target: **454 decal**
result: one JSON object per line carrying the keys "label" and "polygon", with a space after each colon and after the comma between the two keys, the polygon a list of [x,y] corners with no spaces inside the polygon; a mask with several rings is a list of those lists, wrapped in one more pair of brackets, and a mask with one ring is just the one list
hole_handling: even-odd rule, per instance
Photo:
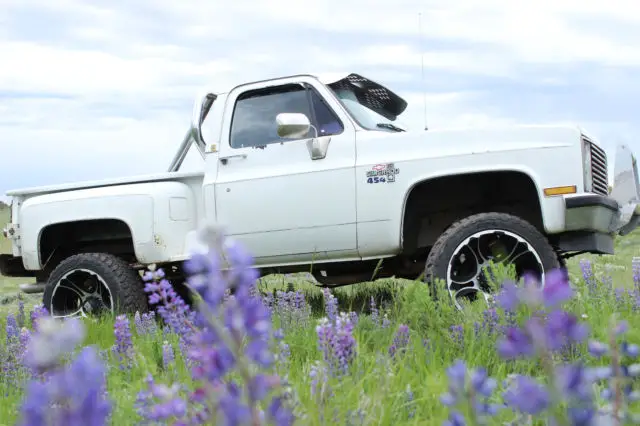
{"label": "454 decal", "polygon": [[375,177],[371,177],[367,178],[367,183],[382,183],[386,182],[386,180],[384,176],[380,177],[376,176]]}
{"label": "454 decal", "polygon": [[399,172],[399,168],[395,167],[394,163],[389,163],[387,164],[378,164],[373,166],[371,170],[367,171],[366,175],[367,179],[367,183],[371,184],[380,183],[395,183],[395,177]]}

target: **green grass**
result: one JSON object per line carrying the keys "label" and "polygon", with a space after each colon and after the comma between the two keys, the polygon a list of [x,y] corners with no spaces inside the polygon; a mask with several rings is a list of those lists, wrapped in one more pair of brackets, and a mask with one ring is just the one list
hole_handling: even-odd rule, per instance
{"label": "green grass", "polygon": [[[438,397],[448,389],[444,370],[457,358],[465,359],[471,366],[484,365],[495,378],[504,379],[512,372],[534,374],[539,366],[528,362],[505,363],[497,357],[494,337],[475,338],[473,323],[482,319],[477,307],[463,314],[456,312],[447,305],[436,305],[420,282],[387,279],[337,289],[332,292],[338,299],[341,311],[367,311],[370,297],[390,303],[386,313],[392,324],[386,330],[373,325],[367,316],[362,315],[355,332],[358,348],[358,357],[352,375],[340,381],[330,381],[334,395],[319,401],[310,395],[309,369],[321,356],[317,348],[314,322],[287,330],[285,339],[291,350],[291,364],[279,372],[287,375],[306,417],[298,423],[303,425],[346,424],[345,417],[350,410],[363,409],[367,425],[440,425],[448,414]],[[178,356],[176,364],[167,370],[162,367],[161,354],[162,336],[138,336],[131,321],[137,358],[131,371],[121,371],[113,358],[108,378],[108,390],[114,405],[112,425],[135,425],[136,418],[134,403],[136,395],[144,386],[144,379],[149,372],[161,383],[179,382],[190,385],[189,374],[180,357],[175,336],[168,337]],[[610,317],[614,314],[629,321],[629,340],[640,344],[640,318],[632,312],[631,300],[619,307],[612,298],[598,303],[588,298],[580,282],[579,258],[568,262],[572,281],[579,283],[577,296],[569,304],[569,309],[590,324],[593,337],[605,340]],[[597,276],[611,275],[615,286],[632,288],[631,259],[640,254],[640,231],[616,242],[617,256],[582,256],[593,260]],[[291,287],[304,291],[317,317],[323,313],[322,291],[301,277],[269,276],[260,281],[262,291],[285,290]],[[0,376],[0,391],[6,396],[0,407],[0,426],[15,424],[23,394],[21,389],[5,385]],[[114,342],[113,322],[109,320],[89,321],[86,343],[108,350]],[[397,328],[400,323],[409,325],[411,332],[410,352],[392,363],[385,355]],[[1,308],[5,312],[16,312],[17,286],[22,280],[0,279],[5,302]],[[457,346],[448,328],[453,325],[464,325],[464,346]],[[0,342],[4,342],[4,314],[0,319]],[[405,395],[409,385],[414,395],[414,402],[410,404]],[[423,346],[423,339],[429,339],[431,351]],[[0,238],[0,248],[7,250],[7,242]],[[415,408],[415,416],[409,419],[407,412]],[[596,363],[592,358],[583,357],[587,363]]]}

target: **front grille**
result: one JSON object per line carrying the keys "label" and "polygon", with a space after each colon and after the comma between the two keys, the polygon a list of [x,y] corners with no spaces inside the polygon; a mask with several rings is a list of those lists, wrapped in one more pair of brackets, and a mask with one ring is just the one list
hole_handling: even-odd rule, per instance
{"label": "front grille", "polygon": [[591,192],[602,195],[608,195],[609,192],[608,187],[608,180],[607,157],[605,152],[602,148],[595,144],[587,138],[583,136],[583,140],[586,144],[586,148],[590,150],[591,158],[591,175],[592,179],[591,186]]}

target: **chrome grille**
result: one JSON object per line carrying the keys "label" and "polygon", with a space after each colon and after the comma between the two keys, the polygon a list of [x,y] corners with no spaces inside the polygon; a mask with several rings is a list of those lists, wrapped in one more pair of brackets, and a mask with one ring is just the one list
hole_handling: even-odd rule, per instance
{"label": "chrome grille", "polygon": [[600,147],[587,138],[583,136],[583,141],[585,141],[587,149],[590,149],[591,159],[591,175],[592,179],[591,186],[591,192],[602,195],[608,195],[609,192],[608,187],[608,180],[607,157],[605,151]]}

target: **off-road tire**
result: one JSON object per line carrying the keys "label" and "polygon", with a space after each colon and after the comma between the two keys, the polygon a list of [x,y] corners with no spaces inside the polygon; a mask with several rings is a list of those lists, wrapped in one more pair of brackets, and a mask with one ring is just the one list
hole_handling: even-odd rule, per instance
{"label": "off-road tire", "polygon": [[[478,232],[494,229],[508,231],[517,235],[528,241],[540,258],[543,268],[547,271],[560,267],[561,264],[554,249],[543,234],[528,222],[516,216],[505,213],[490,212],[475,214],[453,223],[446,231],[442,233],[433,246],[427,258],[424,276],[424,281],[430,286],[434,285],[436,279],[446,280],[447,268],[457,246],[470,236]],[[431,287],[432,295],[444,292],[448,293],[447,289],[436,289]]]}
{"label": "off-road tire", "polygon": [[56,284],[64,275],[75,269],[85,269],[91,271],[102,278],[109,289],[114,303],[113,314],[131,314],[137,311],[143,313],[149,310],[148,300],[141,276],[122,259],[113,255],[105,253],[82,253],[69,257],[61,262],[52,272],[47,281],[43,297],[43,304],[50,311],[53,291]]}

